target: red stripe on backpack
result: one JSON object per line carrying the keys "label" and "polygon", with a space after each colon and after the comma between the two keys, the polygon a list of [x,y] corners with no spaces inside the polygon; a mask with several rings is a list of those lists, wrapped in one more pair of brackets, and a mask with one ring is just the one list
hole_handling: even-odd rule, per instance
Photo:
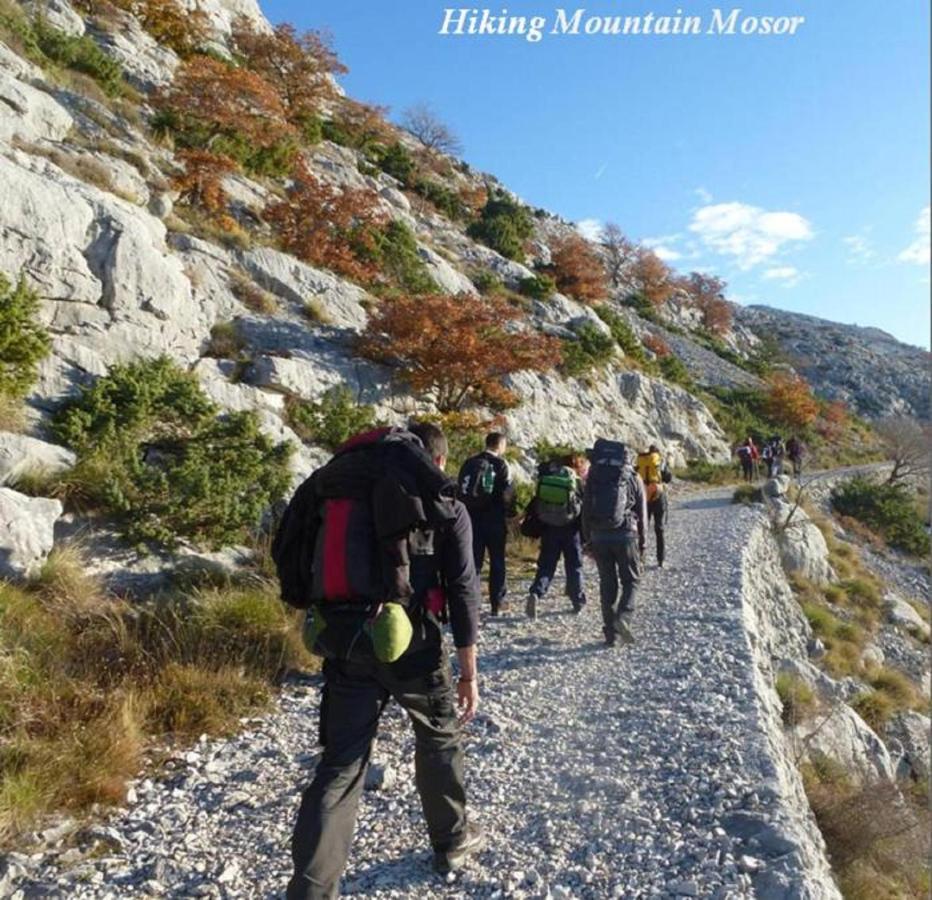
{"label": "red stripe on backpack", "polygon": [[326,599],[331,601],[350,600],[352,596],[348,573],[348,543],[350,519],[353,506],[352,499],[341,499],[326,500],[324,544],[323,549],[323,588]]}

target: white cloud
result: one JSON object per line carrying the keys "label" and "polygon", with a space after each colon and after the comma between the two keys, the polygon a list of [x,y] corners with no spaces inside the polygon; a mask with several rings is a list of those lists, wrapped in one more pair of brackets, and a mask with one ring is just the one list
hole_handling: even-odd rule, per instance
{"label": "white cloud", "polygon": [[813,235],[812,227],[808,220],[796,213],[780,211],[772,212],[739,201],[705,206],[697,210],[689,227],[700,239],[706,247],[721,255],[734,257],[739,268],[743,270],[749,270],[775,256],[787,244],[811,239]]}
{"label": "white cloud", "polygon": [[848,250],[848,262],[861,264],[869,262],[876,257],[876,252],[870,239],[863,234],[843,237],[843,242],[846,246]]}
{"label": "white cloud", "polygon": [[576,230],[586,239],[592,241],[600,241],[604,227],[604,223],[598,219],[590,218],[579,221],[576,226]]}
{"label": "white cloud", "polygon": [[695,188],[694,192],[699,199],[704,205],[708,205],[712,203],[713,197],[712,193],[702,186]]}
{"label": "white cloud", "polygon": [[795,286],[802,279],[802,274],[796,267],[787,265],[771,267],[763,272],[763,278],[769,280],[780,281],[787,287]]}
{"label": "white cloud", "polygon": [[917,236],[913,242],[899,254],[898,259],[901,262],[928,266],[930,262],[930,241],[932,241],[932,209],[928,206],[922,210],[915,226]]}
{"label": "white cloud", "polygon": [[652,238],[648,238],[642,241],[642,245],[652,250],[663,262],[673,262],[683,258],[683,253],[675,249],[673,245],[677,243],[681,236],[676,234]]}

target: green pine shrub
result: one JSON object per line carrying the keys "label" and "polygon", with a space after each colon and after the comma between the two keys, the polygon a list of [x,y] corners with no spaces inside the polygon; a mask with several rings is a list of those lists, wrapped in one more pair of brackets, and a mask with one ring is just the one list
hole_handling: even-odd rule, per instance
{"label": "green pine shrub", "polygon": [[89,35],[73,36],[51,26],[40,16],[31,22],[32,42],[45,59],[39,62],[49,61],[68,69],[83,73],[91,77],[109,97],[118,97],[127,93],[127,86],[123,78],[122,68],[116,60],[107,55]]}
{"label": "green pine shrub", "polygon": [[603,333],[593,324],[587,322],[576,329],[576,339],[563,341],[563,361],[560,368],[563,374],[572,377],[582,376],[609,363],[615,355],[615,342],[610,336]]}
{"label": "green pine shrub", "polygon": [[478,221],[472,223],[466,231],[469,236],[487,245],[507,258],[522,261],[524,257],[524,246],[534,232],[534,219],[527,208],[503,192],[491,193]]}
{"label": "green pine shrub", "polygon": [[286,421],[304,442],[323,446],[330,450],[335,450],[352,436],[375,426],[376,420],[374,406],[358,403],[346,386],[336,386],[327,391],[317,402],[289,398],[286,407]]}
{"label": "green pine shrub", "polygon": [[631,358],[641,363],[646,362],[646,356],[642,345],[634,331],[624,318],[605,304],[599,304],[594,307],[596,313],[609,328],[613,337],[627,357]]}
{"label": "green pine shrub", "polygon": [[832,492],[832,504],[835,511],[842,515],[851,517],[863,523],[883,538],[890,546],[915,556],[925,556],[929,553],[930,539],[908,486],[900,484],[879,484],[859,475],[845,482]]}
{"label": "green pine shrub", "polygon": [[553,296],[557,289],[556,283],[551,276],[544,274],[523,278],[519,284],[518,291],[521,295],[540,301],[545,301],[549,299]]}
{"label": "green pine shrub", "polygon": [[371,155],[373,160],[384,172],[397,180],[404,186],[410,186],[413,182],[417,172],[417,162],[407,148],[398,141],[386,147],[378,146]]}
{"label": "green pine shrub", "polygon": [[170,359],[162,358],[114,366],[109,373],[62,407],[53,423],[57,436],[79,454],[76,469],[66,477],[72,486],[77,483],[90,504],[112,515],[129,540],[169,547],[184,539],[201,546],[215,548],[245,540],[266,509],[284,495],[290,485],[289,458],[292,450],[287,443],[275,444],[260,432],[257,417],[251,413],[222,414],[203,392],[195,376],[178,368]]}
{"label": "green pine shrub", "polygon": [[387,278],[390,284],[409,294],[422,294],[435,293],[440,289],[430,274],[424,261],[419,254],[416,238],[408,226],[400,220],[394,220],[374,235],[374,251],[375,261],[382,274]]}
{"label": "green pine shrub", "polygon": [[687,368],[680,358],[671,353],[665,356],[660,357],[658,361],[662,375],[668,380],[687,388],[693,387],[693,380]]}
{"label": "green pine shrub", "polygon": [[470,211],[457,192],[432,179],[418,178],[413,186],[414,191],[432,204],[435,208],[453,222],[465,221],[470,218]]}
{"label": "green pine shrub", "polygon": [[51,342],[47,331],[37,320],[39,309],[39,298],[22,277],[14,287],[8,278],[0,272],[0,400],[9,403],[20,400],[30,389],[36,378],[38,364],[49,352]]}

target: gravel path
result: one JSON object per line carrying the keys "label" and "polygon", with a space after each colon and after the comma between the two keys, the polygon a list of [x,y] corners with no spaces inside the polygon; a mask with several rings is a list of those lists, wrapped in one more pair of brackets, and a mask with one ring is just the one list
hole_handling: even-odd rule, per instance
{"label": "gravel path", "polygon": [[[372,898],[495,897],[757,897],[771,859],[787,852],[786,840],[773,825],[777,791],[754,686],[752,653],[741,610],[741,557],[745,536],[759,513],[729,504],[730,489],[673,498],[667,569],[648,566],[635,623],[636,645],[607,651],[602,645],[596,579],[588,572],[589,606],[578,618],[570,614],[568,601],[553,590],[535,624],[516,614],[484,622],[481,651],[482,712],[468,731],[468,779],[472,809],[490,837],[480,865],[445,881],[432,874],[413,779],[412,742],[401,711],[388,707],[376,756],[383,786],[366,794],[343,891]],[[288,873],[288,839],[301,785],[308,779],[315,752],[317,685],[295,684],[284,689],[278,714],[248,722],[245,731],[228,741],[203,741],[180,761],[176,773],[165,781],[137,783],[133,805],[96,830],[99,841],[92,859],[75,849],[37,858],[11,857],[14,868],[29,867],[14,896],[85,898],[169,897],[279,898]],[[521,606],[523,582],[512,587],[513,608]]]}

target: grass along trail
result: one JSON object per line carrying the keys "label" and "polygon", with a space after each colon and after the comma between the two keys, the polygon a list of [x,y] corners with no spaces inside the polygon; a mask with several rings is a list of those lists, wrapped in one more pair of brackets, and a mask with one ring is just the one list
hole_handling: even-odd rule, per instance
{"label": "grass along trail", "polygon": [[[729,504],[731,489],[674,496],[668,531],[668,567],[659,571],[652,561],[652,540],[634,627],[637,644],[608,650],[603,647],[594,568],[587,570],[588,608],[574,617],[559,580],[532,623],[523,618],[523,580],[511,585],[512,614],[483,622],[480,662],[482,701],[480,714],[467,732],[467,771],[471,807],[490,839],[479,863],[447,881],[433,874],[413,778],[413,742],[402,711],[389,705],[369,776],[382,787],[366,792],[343,892],[372,898],[433,897],[819,897],[783,871],[790,846],[775,824],[781,799],[754,685],[754,660],[742,613],[742,558],[747,534],[761,513]],[[224,741],[203,741],[181,758],[170,778],[136,784],[132,805],[99,828],[102,849],[90,860],[71,849],[34,858],[11,857],[18,873],[12,896],[85,898],[166,897],[279,898],[289,871],[288,840],[301,788],[310,776],[315,758],[318,690],[313,683],[286,686],[276,715],[247,722],[243,733]]]}

